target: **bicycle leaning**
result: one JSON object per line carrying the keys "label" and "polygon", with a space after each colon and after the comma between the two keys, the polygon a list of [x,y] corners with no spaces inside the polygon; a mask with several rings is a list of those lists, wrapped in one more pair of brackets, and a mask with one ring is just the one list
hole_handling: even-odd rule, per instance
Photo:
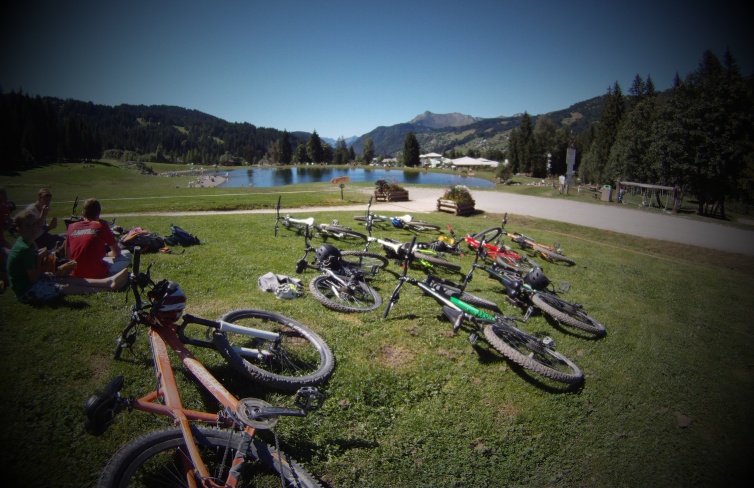
{"label": "bicycle leaning", "polygon": [[540,338],[525,332],[515,326],[516,319],[496,313],[490,314],[476,308],[465,299],[471,295],[465,292],[462,296],[445,294],[438,284],[438,280],[430,274],[423,282],[407,276],[407,272],[412,255],[408,254],[404,260],[403,271],[398,283],[386,304],[383,317],[387,316],[399,299],[402,286],[407,283],[417,287],[427,296],[433,299],[442,307],[443,313],[452,323],[454,332],[469,323],[469,340],[473,346],[482,334],[493,348],[505,357],[522,367],[552,380],[571,385],[579,384],[583,379],[583,373],[573,362],[555,350],[555,343],[550,337]]}
{"label": "bicycle leaning", "polygon": [[[382,299],[378,292],[368,284],[369,277],[375,276],[379,270],[387,265],[387,259],[380,255],[372,253],[359,251],[342,251],[331,244],[322,244],[316,249],[309,244],[308,231],[305,231],[305,251],[303,256],[296,264],[296,273],[302,273],[307,269],[315,269],[322,273],[310,281],[309,288],[313,297],[326,307],[339,312],[352,313],[366,312],[377,309],[382,303]],[[310,263],[306,260],[310,252],[314,253],[315,259]]]}
{"label": "bicycle leaning", "polygon": [[[175,427],[146,434],[134,440],[118,451],[110,460],[101,475],[98,486],[109,487],[151,486],[157,485],[214,487],[253,486],[277,479],[284,486],[300,486],[321,487],[320,483],[299,464],[277,448],[268,445],[256,436],[256,431],[272,429],[278,446],[275,424],[283,416],[304,416],[320,407],[325,396],[315,388],[306,386],[297,391],[293,407],[278,407],[256,398],[237,399],[215,378],[185,346],[176,323],[184,311],[185,297],[176,284],[165,280],[153,283],[148,273],[139,273],[140,253],[137,247],[134,257],[134,268],[130,283],[136,302],[132,310],[132,319],[121,336],[115,356],[132,342],[137,324],[146,326],[157,380],[156,390],[139,398],[120,396],[125,381],[122,375],[113,379],[101,393],[91,396],[85,406],[87,431],[94,435],[102,435],[120,412],[136,410],[171,417]],[[197,411],[184,407],[167,347],[173,350],[196,379],[222,407],[218,412]],[[225,320],[215,321],[186,316],[184,322],[204,325],[221,335]],[[263,341],[273,340],[273,334],[262,330],[253,332]],[[238,310],[225,315],[228,319],[245,317],[247,310]],[[152,287],[147,293],[148,301],[142,302],[141,294],[147,286]],[[334,366],[329,354],[329,371]]]}

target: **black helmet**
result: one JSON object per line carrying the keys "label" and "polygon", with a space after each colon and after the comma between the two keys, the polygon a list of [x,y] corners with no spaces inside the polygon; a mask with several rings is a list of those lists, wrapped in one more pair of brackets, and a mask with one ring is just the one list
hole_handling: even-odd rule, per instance
{"label": "black helmet", "polygon": [[341,252],[334,246],[330,244],[321,244],[317,249],[315,253],[316,259],[325,266],[330,267],[335,265],[339,263],[341,258]]}
{"label": "black helmet", "polygon": [[545,289],[549,285],[550,281],[544,274],[539,266],[535,266],[524,278],[525,282],[534,289],[539,290]]}

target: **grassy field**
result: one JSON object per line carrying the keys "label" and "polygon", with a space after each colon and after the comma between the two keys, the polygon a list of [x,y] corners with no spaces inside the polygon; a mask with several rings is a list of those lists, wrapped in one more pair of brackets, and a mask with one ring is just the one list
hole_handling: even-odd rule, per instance
{"label": "grassy field", "polygon": [[[515,367],[482,342],[473,348],[463,333],[455,334],[434,303],[407,286],[388,320],[380,312],[352,315],[328,311],[309,296],[284,302],[258,290],[257,278],[268,271],[291,276],[303,249],[303,238],[287,230],[273,238],[274,219],[266,214],[179,217],[124,217],[118,221],[124,228],[139,226],[167,235],[171,222],[199,236],[202,245],[146,257],[154,277],[178,281],[189,296],[189,313],[212,318],[235,308],[262,308],[291,316],[315,329],[332,346],[338,366],[325,389],[329,397],[322,409],[306,418],[281,421],[278,430],[281,446],[327,485],[335,487],[494,486],[676,487],[741,485],[753,452],[754,359],[748,347],[754,336],[750,314],[754,259],[549,221],[512,216],[509,224],[546,243],[557,240],[578,265],[566,267],[543,263],[544,272],[554,280],[571,282],[570,299],[581,302],[608,327],[607,337],[596,340],[534,315],[524,327],[529,332],[553,336],[560,350],[583,369],[586,381],[577,389],[565,389]],[[134,353],[117,362],[111,358],[115,339],[127,322],[131,300],[123,292],[70,298],[44,308],[20,305],[8,291],[0,296],[1,405],[0,455],[13,484],[37,486],[91,486],[111,455],[141,433],[167,426],[165,420],[137,412],[122,414],[105,435],[91,438],[83,429],[83,405],[89,395],[119,373],[126,377],[125,395],[139,395],[153,389],[154,378],[143,335]],[[119,167],[88,168],[92,177],[82,184],[79,169],[62,166],[3,178],[12,199],[21,202],[47,180],[53,182],[55,213],[64,217],[71,209],[60,202],[79,196],[107,196],[105,211],[115,211],[117,199],[169,191],[154,179],[125,173],[117,185],[110,180]],[[243,195],[191,198],[197,194],[179,184],[171,198],[144,200],[144,210],[214,208],[228,199],[239,205],[269,205],[283,189],[249,190]],[[239,397],[258,397],[277,404],[289,404],[290,398],[245,382],[212,351],[198,350],[196,354]],[[482,230],[501,217],[484,214],[466,218],[435,213],[421,216],[432,224],[451,224],[458,234]],[[478,274],[468,291],[500,302],[507,315],[522,315],[504,302],[499,284]],[[184,375],[178,375],[187,407],[214,410],[218,407]],[[290,197],[298,205],[321,205],[334,196],[321,191]],[[313,213],[318,221],[352,222],[353,211]],[[384,272],[374,284],[385,298],[395,286],[395,273]],[[386,227],[379,235],[408,241],[410,233]],[[472,256],[457,258],[467,272]],[[363,193],[346,197],[365,204]],[[311,271],[300,277],[307,281],[315,275]]]}

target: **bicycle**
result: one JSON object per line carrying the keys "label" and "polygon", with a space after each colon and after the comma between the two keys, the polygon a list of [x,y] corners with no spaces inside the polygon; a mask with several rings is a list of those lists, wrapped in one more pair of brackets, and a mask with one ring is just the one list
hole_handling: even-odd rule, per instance
{"label": "bicycle", "polygon": [[505,213],[501,226],[487,229],[473,236],[479,241],[483,240],[490,243],[494,238],[487,234],[495,232],[498,229],[502,229],[502,232],[514,242],[515,242],[523,249],[529,249],[538,254],[548,261],[553,262],[562,262],[571,265],[575,265],[575,261],[569,258],[564,255],[559,243],[555,242],[552,246],[547,246],[537,242],[532,238],[516,232],[511,233],[505,230],[505,226],[507,222],[507,213]]}
{"label": "bicycle", "polygon": [[517,306],[526,311],[524,321],[528,320],[535,308],[554,319],[561,324],[577,328],[601,337],[606,334],[605,326],[585,312],[583,305],[569,302],[560,297],[559,294],[566,293],[571,286],[567,283],[562,283],[560,291],[555,291],[551,281],[544,274],[539,266],[535,264],[533,269],[527,272],[513,266],[498,261],[489,266],[478,264],[480,254],[484,253],[484,247],[482,244],[478,249],[472,266],[463,283],[463,288],[470,281],[475,269],[480,269],[486,272],[489,276],[502,284],[506,292],[506,300],[513,305]]}
{"label": "bicycle", "polygon": [[282,222],[283,227],[296,229],[300,233],[307,230],[309,228],[314,229],[324,238],[331,236],[340,239],[355,238],[365,240],[365,235],[355,231],[349,227],[339,225],[338,220],[333,220],[332,224],[316,224],[313,217],[305,219],[296,219],[287,214],[281,217],[280,213],[281,203],[281,197],[279,196],[276,208],[276,218],[274,235],[277,236],[279,225]]}
{"label": "bicycle", "polygon": [[[484,250],[483,257],[498,263],[515,267],[517,269],[526,272],[530,271],[537,265],[527,257],[517,253],[501,242],[502,238],[503,229],[499,227],[496,228],[491,228],[476,234],[470,234],[462,239],[467,245],[470,251],[476,252],[483,240],[484,242]],[[448,226],[451,235],[455,238],[452,229]],[[490,242],[495,239],[494,243]]]}
{"label": "bicycle", "polygon": [[407,254],[410,254],[420,261],[418,263],[427,268],[431,268],[431,266],[438,266],[453,271],[460,271],[461,267],[460,265],[450,262],[440,257],[438,252],[430,248],[430,244],[424,243],[415,243],[415,238],[409,243],[402,243],[396,240],[387,238],[378,238],[370,236],[366,237],[367,242],[363,251],[368,252],[370,244],[375,243],[380,244],[387,258],[399,262],[404,259]]}
{"label": "bicycle", "polygon": [[505,357],[524,368],[550,379],[570,385],[579,384],[583,379],[583,373],[574,363],[554,349],[555,343],[550,337],[540,338],[525,332],[515,326],[516,319],[496,313],[492,315],[476,308],[462,296],[449,296],[438,289],[435,277],[428,275],[426,281],[420,281],[406,275],[412,256],[407,254],[404,260],[403,270],[397,285],[386,304],[382,318],[386,318],[400,297],[400,290],[405,283],[418,287],[425,295],[430,297],[442,306],[443,314],[452,322],[454,332],[458,331],[464,323],[470,323],[469,341],[475,345],[482,334],[490,345]]}
{"label": "bicycle", "polygon": [[[359,261],[351,262],[345,259],[346,251],[341,251],[331,244],[322,244],[316,249],[309,244],[308,230],[305,235],[305,251],[303,256],[296,264],[296,273],[302,273],[307,269],[314,269],[323,273],[309,281],[309,288],[313,297],[326,307],[340,312],[351,313],[365,312],[377,309],[382,303],[382,299],[378,292],[367,283],[367,276],[375,276],[379,270],[387,264],[387,260],[382,256],[371,253],[359,253]],[[370,258],[378,261],[368,273],[364,270],[365,260]],[[316,258],[309,264],[306,258],[310,252],[314,252]]]}
{"label": "bicycle", "polygon": [[[298,389],[292,407],[273,406],[258,398],[237,399],[217,380],[185,346],[176,323],[182,314],[186,297],[177,285],[164,280],[154,285],[148,273],[139,273],[140,251],[137,247],[130,283],[136,302],[132,309],[132,320],[120,336],[127,341],[118,343],[116,357],[131,343],[136,325],[146,326],[157,380],[156,390],[139,398],[123,398],[120,393],[125,383],[123,376],[115,377],[103,391],[90,397],[85,405],[86,429],[92,435],[103,435],[120,412],[136,410],[171,417],[176,426],[146,434],[132,441],[118,451],[109,461],[101,474],[98,485],[104,487],[151,486],[162,483],[172,486],[233,487],[254,485],[271,477],[278,478],[282,485],[320,487],[320,483],[299,464],[279,449],[275,426],[281,416],[304,416],[321,407],[325,397],[318,389],[308,386]],[[195,378],[223,407],[216,413],[187,409],[183,405],[168,351],[169,346]],[[200,324],[216,330],[217,335],[226,324],[223,320],[212,321],[186,315],[183,322]],[[256,436],[256,431],[272,429],[276,447],[270,446]],[[226,315],[240,318],[259,311],[238,310]],[[272,340],[275,334],[260,330],[254,332],[258,337]],[[142,303],[141,294],[147,285],[152,286],[146,303]],[[251,328],[243,331],[251,334]]]}
{"label": "bicycle", "polygon": [[382,215],[378,215],[370,211],[372,203],[372,198],[371,196],[368,205],[366,215],[362,216],[355,216],[354,219],[361,222],[365,222],[368,232],[371,233],[371,230],[374,223],[385,222],[389,222],[396,228],[406,228],[410,230],[420,231],[431,230],[437,231],[441,228],[437,225],[431,224],[427,222],[418,220],[414,220],[412,216],[407,214],[400,216],[390,217]]}

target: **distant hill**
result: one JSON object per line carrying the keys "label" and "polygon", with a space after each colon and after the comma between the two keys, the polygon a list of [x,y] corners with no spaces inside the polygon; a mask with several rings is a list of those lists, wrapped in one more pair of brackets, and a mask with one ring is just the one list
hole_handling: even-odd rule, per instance
{"label": "distant hill", "polygon": [[[456,113],[450,114],[434,114],[430,112],[425,112],[406,123],[402,123],[387,127],[381,126],[355,140],[353,146],[356,154],[362,153],[364,142],[370,136],[374,143],[376,153],[387,156],[393,156],[402,151],[405,138],[409,131],[414,132],[423,152],[435,152],[440,153],[455,148],[472,148],[480,150],[505,147],[511,131],[520,125],[523,114],[490,118],[481,118]],[[553,120],[554,124],[569,126],[576,136],[587,129],[599,119],[604,97],[600,96],[574,104],[567,108],[561,110],[543,114]],[[530,115],[534,124],[539,115]]]}
{"label": "distant hill", "polygon": [[460,127],[468,125],[484,119],[458,113],[442,114],[435,114],[426,110],[424,113],[416,117],[409,122],[411,124],[419,125],[434,129],[439,129],[449,127]]}

